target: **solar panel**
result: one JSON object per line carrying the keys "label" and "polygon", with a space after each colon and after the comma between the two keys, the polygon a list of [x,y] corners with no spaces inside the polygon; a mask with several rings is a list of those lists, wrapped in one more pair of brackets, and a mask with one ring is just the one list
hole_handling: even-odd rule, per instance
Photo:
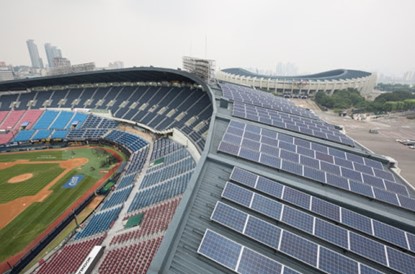
{"label": "solar panel", "polygon": [[338,226],[335,225],[319,219],[316,219],[314,236],[315,235],[320,238],[339,246],[343,247],[344,249],[348,249],[348,237],[347,230]]}
{"label": "solar panel", "polygon": [[280,237],[281,229],[257,218],[252,216],[249,216],[246,228],[243,234],[248,236],[266,245],[276,249],[278,245]]}
{"label": "solar panel", "polygon": [[281,242],[279,250],[307,264],[311,265],[315,267],[317,266],[317,244],[314,243],[284,230],[281,237]]}
{"label": "solar panel", "polygon": [[276,220],[279,220],[280,218],[282,208],[282,204],[261,195],[254,195],[254,199],[251,206],[252,209]]}
{"label": "solar panel", "polygon": [[328,218],[335,221],[340,221],[340,207],[332,203],[330,203],[318,198],[312,197],[311,207],[311,211],[320,215]]}
{"label": "solar panel", "polygon": [[319,268],[327,273],[359,273],[358,266],[358,262],[351,260],[346,257],[332,251],[324,247],[320,247],[319,254]]}
{"label": "solar panel", "polygon": [[239,168],[234,168],[231,174],[230,179],[234,181],[238,182],[251,187],[255,187],[255,184],[258,176],[252,173],[251,173]]}
{"label": "solar panel", "polygon": [[[282,269],[282,265],[281,264],[250,249],[244,247],[240,262],[238,267],[237,272],[243,274],[259,273],[268,274],[281,273]],[[296,273],[298,272],[293,272]]]}
{"label": "solar panel", "polygon": [[326,183],[326,174],[323,172],[317,169],[305,166],[303,168],[303,176],[307,178],[311,179],[318,182],[325,183]]}
{"label": "solar panel", "polygon": [[341,167],[341,170],[342,176],[358,182],[362,182],[362,180],[361,173],[357,172],[347,168],[343,167]]}
{"label": "solar panel", "polygon": [[259,160],[260,154],[258,151],[254,151],[250,149],[243,147],[241,147],[239,152],[238,156],[242,158],[256,162],[260,161]]}
{"label": "solar panel", "polygon": [[214,261],[230,269],[235,271],[242,247],[242,246],[231,240],[219,234],[207,229],[204,235],[200,245],[197,252]]}
{"label": "solar panel", "polygon": [[349,181],[350,189],[350,191],[360,194],[365,196],[374,198],[374,193],[373,195],[372,189],[370,186],[359,183],[353,181]]}
{"label": "solar panel", "polygon": [[390,267],[402,273],[415,273],[415,257],[406,254],[398,251],[389,247],[387,247],[388,260],[389,264]]}
{"label": "solar panel", "polygon": [[382,274],[383,272],[378,271],[365,265],[361,264],[359,264],[360,270],[359,274]]}
{"label": "solar panel", "polygon": [[392,174],[392,173],[384,171],[385,170],[379,170],[381,169],[374,168],[374,172],[376,176],[390,181],[394,182],[396,181],[393,175]]}
{"label": "solar panel", "polygon": [[248,207],[250,206],[253,195],[253,192],[228,182],[229,183],[226,183],[225,187],[222,193],[222,197],[226,198],[237,203],[245,206]]}
{"label": "solar panel", "polygon": [[409,245],[406,238],[405,234],[407,234],[405,232],[401,230],[375,220],[374,219],[373,224],[374,234],[378,237],[387,241],[395,244],[406,249],[409,249]]}
{"label": "solar panel", "polygon": [[300,158],[300,163],[306,166],[311,167],[316,169],[320,169],[320,161],[317,160],[303,155],[301,155]]}
{"label": "solar panel", "polygon": [[264,165],[267,166],[278,169],[282,168],[281,167],[281,160],[277,157],[271,156],[267,154],[261,152],[259,162]]}
{"label": "solar panel", "polygon": [[289,207],[284,207],[283,215],[281,221],[290,225],[296,228],[297,229],[307,232],[311,234],[313,231],[313,225],[314,217],[308,214],[296,209]]}
{"label": "solar panel", "polygon": [[223,141],[225,141],[225,142],[239,146],[241,142],[242,138],[241,136],[233,135],[235,134],[226,133],[223,137]]}
{"label": "solar panel", "polygon": [[222,152],[228,153],[232,155],[238,155],[238,154],[240,147],[238,145],[234,145],[223,141],[219,144],[218,150]]}
{"label": "solar panel", "polygon": [[378,188],[385,188],[385,185],[382,179],[366,174],[362,174],[363,178],[363,180],[365,183]]}
{"label": "solar panel", "polygon": [[388,202],[400,206],[397,195],[394,193],[388,192],[380,189],[374,188],[373,189],[374,193],[376,198],[380,200]]}
{"label": "solar panel", "polygon": [[239,232],[242,233],[246,222],[247,214],[241,211],[237,210],[232,207],[220,202],[217,202],[217,203],[211,217],[211,219],[223,225]]}
{"label": "solar panel", "polygon": [[284,200],[289,202],[295,205],[306,209],[310,209],[310,205],[311,197],[310,195],[292,188],[288,187],[286,187],[284,191],[283,198]]}
{"label": "solar panel", "polygon": [[371,219],[367,217],[344,208],[341,208],[342,222],[348,226],[364,232],[370,235],[372,235],[372,228]]}
{"label": "solar panel", "polygon": [[277,198],[281,198],[283,189],[283,185],[279,183],[273,181],[269,179],[259,176],[258,179],[256,186],[256,190],[257,189],[265,193]]}
{"label": "solar panel", "polygon": [[355,168],[353,166],[353,162],[349,160],[347,160],[340,158],[334,157],[335,160],[335,164],[339,166],[346,167],[350,169],[351,169]]}
{"label": "solar panel", "polygon": [[286,160],[282,160],[281,165],[281,170],[283,170],[287,172],[301,176],[303,175],[303,166],[299,164],[291,162]]}
{"label": "solar panel", "polygon": [[384,265],[386,265],[387,264],[385,251],[385,247],[384,245],[367,238],[359,235],[355,233],[350,233],[350,249],[358,254],[362,256],[380,263]]}

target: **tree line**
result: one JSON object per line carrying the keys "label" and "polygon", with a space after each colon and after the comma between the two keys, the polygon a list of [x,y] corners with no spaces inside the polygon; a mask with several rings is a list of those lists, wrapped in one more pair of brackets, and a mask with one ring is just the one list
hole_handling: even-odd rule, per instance
{"label": "tree line", "polygon": [[331,97],[321,90],[316,94],[315,99],[316,103],[326,108],[338,110],[353,109],[354,112],[371,112],[376,113],[394,111],[398,111],[415,110],[415,95],[408,91],[397,91],[395,92],[382,94],[373,101],[368,101],[363,97],[362,97],[357,89],[350,89],[344,90],[336,90]]}

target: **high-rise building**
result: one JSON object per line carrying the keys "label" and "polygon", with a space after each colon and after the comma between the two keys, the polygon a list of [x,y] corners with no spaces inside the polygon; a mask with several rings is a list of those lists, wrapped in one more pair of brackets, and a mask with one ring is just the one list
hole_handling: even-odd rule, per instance
{"label": "high-rise building", "polygon": [[62,53],[60,49],[55,46],[51,45],[50,43],[46,43],[45,45],[45,49],[48,61],[49,67],[54,67],[54,58],[62,58]]}
{"label": "high-rise building", "polygon": [[214,79],[214,75],[216,64],[215,60],[204,59],[186,56],[182,57],[183,63],[183,69],[187,71],[195,74],[201,78],[202,79],[209,82],[210,81]]}
{"label": "high-rise building", "polygon": [[37,68],[43,68],[43,62],[39,55],[38,49],[36,44],[35,44],[33,39],[30,39],[26,41],[30,56],[31,60],[32,67]]}

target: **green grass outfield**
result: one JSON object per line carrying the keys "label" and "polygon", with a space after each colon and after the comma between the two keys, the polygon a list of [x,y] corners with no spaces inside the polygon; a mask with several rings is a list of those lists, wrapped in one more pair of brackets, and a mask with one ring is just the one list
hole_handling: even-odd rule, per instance
{"label": "green grass outfield", "polygon": [[[72,204],[78,199],[100,179],[104,174],[99,172],[100,162],[107,157],[100,154],[96,154],[94,149],[86,147],[62,151],[41,151],[13,154],[1,154],[0,161],[5,162],[21,159],[26,159],[31,161],[42,160],[63,160],[82,157],[88,158],[89,162],[80,170],[76,169],[71,171],[52,187],[53,193],[46,198],[43,202],[36,202],[31,205],[4,228],[0,229],[0,262],[22,250],[40,234]],[[68,189],[62,187],[73,175],[81,174],[85,177],[76,187]],[[4,201],[8,199],[7,197],[17,197],[18,190],[8,189],[7,192],[3,191],[3,179],[1,179],[0,190],[0,201]],[[16,169],[16,174],[8,174],[13,177],[23,173],[35,172],[39,169],[38,165],[25,165],[28,167],[34,167],[32,171]],[[33,177],[35,188],[40,190],[43,187],[41,182],[43,177],[39,174]],[[6,183],[8,187],[13,186],[17,188],[23,183],[10,184]],[[29,195],[35,190],[24,190],[28,192],[19,196]],[[43,180],[43,186],[47,184],[48,180]],[[43,164],[42,167],[49,164]],[[2,172],[7,171],[5,168]],[[51,164],[58,166],[58,164]],[[18,167],[24,165],[17,165]],[[57,157],[54,159],[50,158]]]}

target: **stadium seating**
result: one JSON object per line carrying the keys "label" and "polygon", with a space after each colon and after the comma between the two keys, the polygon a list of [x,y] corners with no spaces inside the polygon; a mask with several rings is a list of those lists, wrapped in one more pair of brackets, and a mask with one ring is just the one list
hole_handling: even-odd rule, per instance
{"label": "stadium seating", "polygon": [[22,117],[25,111],[21,110],[15,111],[16,110],[11,110],[4,119],[2,124],[0,125],[0,129],[10,129],[8,128],[14,129],[17,124],[18,126],[18,123]]}
{"label": "stadium seating", "polygon": [[71,244],[67,245],[63,248],[57,253],[48,261],[42,264],[38,271],[35,273],[42,274],[70,273],[75,273],[85,258],[89,253],[95,245],[100,245],[106,236],[101,236],[96,238],[95,238],[84,241]]}
{"label": "stadium seating", "polygon": [[21,119],[21,123],[26,123],[28,124],[25,129],[30,129],[32,128],[34,124],[42,114],[43,112],[43,110],[39,110],[35,109],[36,110],[28,110],[26,111]]}
{"label": "stadium seating", "polygon": [[33,129],[47,129],[51,126],[52,122],[56,119],[59,112],[55,111],[46,110],[33,127]]}
{"label": "stadium seating", "polygon": [[123,204],[128,197],[132,189],[132,186],[129,186],[129,187],[118,190],[111,193],[110,197],[107,198],[103,204],[101,208],[101,210],[102,210]]}
{"label": "stadium seating", "polygon": [[73,239],[77,240],[97,234],[108,230],[111,226],[118,216],[119,212],[121,211],[121,207],[117,207],[106,211],[95,213],[89,221],[87,225],[83,228],[83,230],[76,234],[75,238]]}
{"label": "stadium seating", "polygon": [[16,136],[14,137],[14,141],[17,142],[25,142],[30,140],[35,131],[36,130],[23,130],[19,132],[18,132]]}
{"label": "stadium seating", "polygon": [[139,214],[143,214],[143,219],[138,229],[129,229],[128,232],[115,236],[111,241],[110,245],[133,242],[136,240],[146,236],[161,232],[166,230],[169,224],[180,201],[180,199],[174,199],[162,203],[158,205],[144,210],[139,212]]}
{"label": "stadium seating", "polygon": [[133,134],[116,130],[114,130],[104,137],[104,138],[108,140],[116,143],[125,147],[131,151],[132,152],[138,151],[142,148],[148,144],[144,140],[137,136]]}
{"label": "stadium seating", "polygon": [[111,250],[106,254],[97,272],[104,274],[121,273],[146,273],[150,265],[152,259],[160,245],[162,240],[162,236],[158,238],[152,239],[145,241],[132,245]]}

